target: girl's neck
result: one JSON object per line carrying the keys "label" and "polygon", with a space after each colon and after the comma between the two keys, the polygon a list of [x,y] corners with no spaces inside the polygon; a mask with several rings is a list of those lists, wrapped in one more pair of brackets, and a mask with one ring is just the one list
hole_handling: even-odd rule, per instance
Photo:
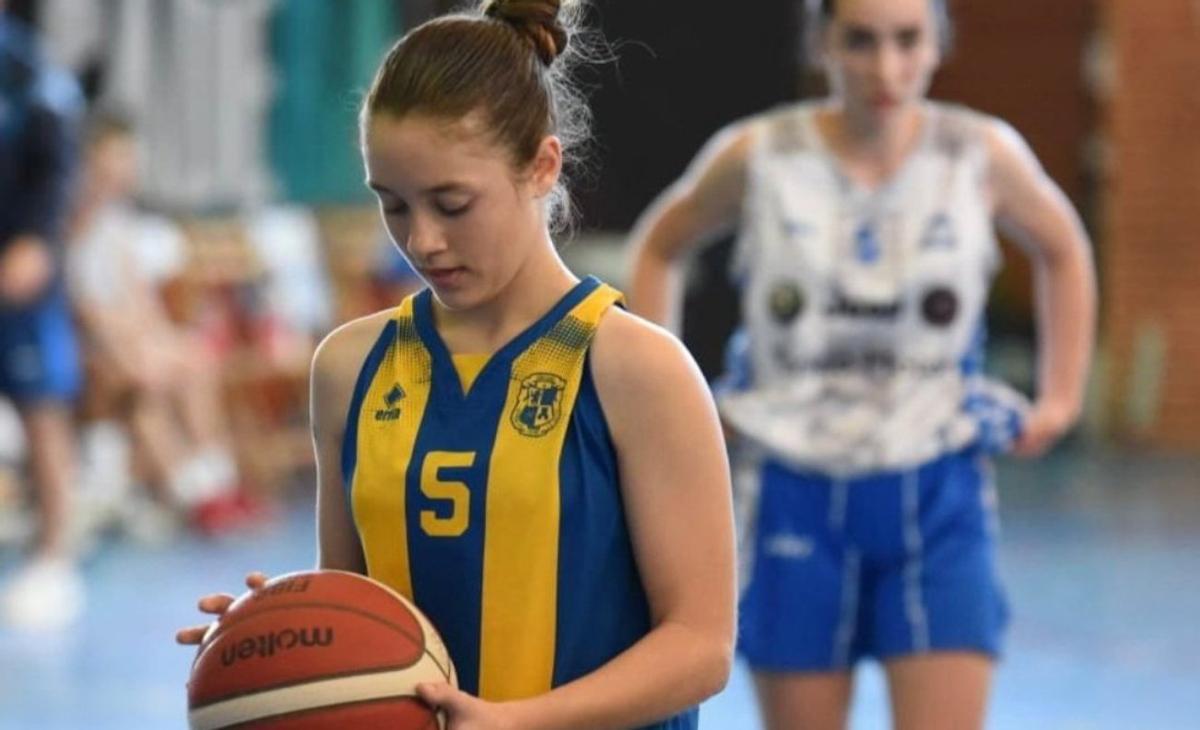
{"label": "girl's neck", "polygon": [[925,115],[922,104],[913,103],[886,115],[855,113],[840,102],[834,102],[822,111],[820,125],[829,146],[839,155],[849,159],[874,160],[885,164],[904,158],[916,143],[921,133]]}
{"label": "girl's neck", "polygon": [[864,189],[875,190],[893,180],[920,144],[928,116],[922,104],[913,104],[885,117],[853,114],[842,105],[835,103],[820,110],[816,119],[816,126],[829,153],[836,161],[841,173]]}
{"label": "girl's neck", "polygon": [[438,305],[435,298],[434,314],[436,327],[451,353],[492,353],[502,347],[548,312],[578,281],[562,261],[546,233],[545,248],[538,251],[527,260],[503,289],[490,299],[475,307],[463,310],[452,310]]}

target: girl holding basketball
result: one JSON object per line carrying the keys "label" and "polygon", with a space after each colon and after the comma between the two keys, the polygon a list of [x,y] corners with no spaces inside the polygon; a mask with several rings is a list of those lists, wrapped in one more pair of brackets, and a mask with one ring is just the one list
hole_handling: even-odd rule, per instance
{"label": "girl holding basketball", "polygon": [[[980,728],[1007,612],[995,572],[994,505],[988,453],[1008,450],[1027,457],[1043,452],[1077,419],[1093,340],[1095,293],[1088,239],[1072,207],[1013,129],[995,118],[925,99],[950,31],[942,0],[815,0],[807,5],[832,96],[746,119],[717,134],[685,175],[656,202],[635,228],[632,306],[652,320],[665,321],[676,303],[672,276],[683,255],[726,230],[739,232],[734,269],[742,287],[744,330],[733,343],[734,381],[721,398],[722,418],[739,440],[738,497],[748,496],[739,648],[753,669],[765,723],[774,730],[845,727],[854,662],[872,656],[885,665],[897,728]],[[1008,388],[981,376],[983,307],[998,254],[992,229],[997,222],[1027,247],[1038,278],[1040,362],[1038,399],[1030,406]]]}
{"label": "girl holding basketball", "polygon": [[[615,306],[621,295],[593,278],[579,280],[561,263],[549,231],[563,210],[562,165],[573,144],[585,138],[586,109],[567,83],[567,64],[580,47],[570,31],[577,9],[552,0],[487,0],[476,14],[441,17],[414,29],[391,50],[378,72],[363,107],[361,131],[366,173],[394,242],[429,286],[396,308],[349,323],[328,336],[313,359],[312,418],[318,465],[319,566],[365,573],[410,597],[438,627],[455,662],[461,688],[427,684],[419,689],[427,702],[446,711],[450,728],[696,728],[695,705],[724,686],[732,655],[735,591],[728,469],[716,409],[693,362],[674,337]],[[219,615],[232,599],[222,595],[203,598],[200,608]],[[188,629],[178,639],[195,644],[203,629]]]}

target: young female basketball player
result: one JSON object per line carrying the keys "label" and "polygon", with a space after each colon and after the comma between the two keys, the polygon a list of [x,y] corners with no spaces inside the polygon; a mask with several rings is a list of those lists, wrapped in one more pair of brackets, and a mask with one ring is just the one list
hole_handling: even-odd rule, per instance
{"label": "young female basketball player", "polygon": [[[734,612],[733,546],[728,470],[716,411],[697,369],[675,338],[616,307],[621,295],[593,278],[578,280],[560,261],[548,228],[560,204],[564,143],[580,139],[583,113],[560,65],[572,35],[557,0],[489,0],[477,14],[442,17],[416,28],[393,48],[379,70],[362,109],[362,141],[367,177],[393,239],[429,286],[397,307],[347,324],[328,337],[313,360],[312,413],[319,473],[319,566],[363,572],[411,596],[439,628],[455,662],[461,686],[423,685],[423,698],[448,712],[451,728],[694,728],[697,703],[723,686],[731,662]],[[231,597],[203,598],[201,608],[219,614]],[[201,629],[181,631],[179,641],[195,643]]]}
{"label": "young female basketball player", "polygon": [[[735,271],[743,290],[744,330],[736,341],[736,389],[721,397],[722,416],[750,455],[751,513],[739,648],[754,670],[763,716],[771,729],[844,727],[854,662],[872,656],[886,666],[897,728],[980,728],[1006,611],[994,564],[994,504],[987,452],[1005,450],[1032,456],[1046,450],[1077,418],[1093,340],[1095,296],[1088,240],[1074,210],[1016,133],[998,119],[924,98],[950,30],[944,1],[933,0],[828,0],[810,3],[810,21],[832,94],[824,101],[797,105],[744,120],[716,135],[687,173],[654,204],[635,229],[634,311],[665,321],[676,302],[671,271],[684,254],[726,230],[738,229]],[[1028,247],[1038,279],[1040,349],[1039,394],[1032,406],[980,374],[985,296],[998,258],[993,229],[997,222]]]}

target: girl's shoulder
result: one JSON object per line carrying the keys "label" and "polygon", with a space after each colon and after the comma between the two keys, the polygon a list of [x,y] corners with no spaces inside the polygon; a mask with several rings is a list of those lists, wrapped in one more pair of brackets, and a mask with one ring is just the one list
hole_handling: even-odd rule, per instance
{"label": "girl's shoulder", "polygon": [[1019,140],[1020,136],[1010,124],[998,117],[960,104],[941,101],[927,101],[926,106],[932,118],[934,144],[956,148],[965,145],[975,145],[983,147],[990,155],[1000,147],[1011,144],[1014,138]]}
{"label": "girl's shoulder", "polygon": [[610,425],[613,419],[636,414],[642,409],[668,403],[673,393],[677,392],[683,380],[693,378],[697,372],[696,365],[682,343],[667,330],[621,308],[612,307],[600,322],[591,346],[590,361],[594,381]]}
{"label": "girl's shoulder", "polygon": [[313,383],[340,384],[351,389],[357,377],[359,370],[388,324],[396,315],[396,308],[390,308],[356,319],[341,325],[325,336],[314,352],[312,363]]}

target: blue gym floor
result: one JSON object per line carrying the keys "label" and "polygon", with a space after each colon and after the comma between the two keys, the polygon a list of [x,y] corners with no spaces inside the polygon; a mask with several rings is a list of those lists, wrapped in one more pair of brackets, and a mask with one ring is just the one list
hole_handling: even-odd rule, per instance
{"label": "blue gym floor", "polygon": [[[997,729],[1112,730],[1200,728],[1200,585],[1200,460],[1074,450],[1062,452],[1037,464],[1005,462],[1000,471],[1004,539],[1002,559],[1014,616],[1007,657],[998,673],[988,727]],[[248,568],[273,573],[310,566],[313,554],[311,513],[300,499],[275,525],[253,535],[214,543],[187,536],[159,549],[110,540],[94,553],[85,566],[90,608],[78,629],[59,635],[24,636],[0,629],[0,729],[169,729],[186,727],[184,687],[192,652],[173,644],[174,629],[198,618],[193,606],[199,594],[216,589],[237,590]],[[738,667],[726,690],[702,708],[702,727],[716,730],[757,728],[752,692],[744,667]],[[876,667],[860,670],[852,728],[887,728],[886,692]],[[0,552],[0,579],[12,571],[17,555]]]}

